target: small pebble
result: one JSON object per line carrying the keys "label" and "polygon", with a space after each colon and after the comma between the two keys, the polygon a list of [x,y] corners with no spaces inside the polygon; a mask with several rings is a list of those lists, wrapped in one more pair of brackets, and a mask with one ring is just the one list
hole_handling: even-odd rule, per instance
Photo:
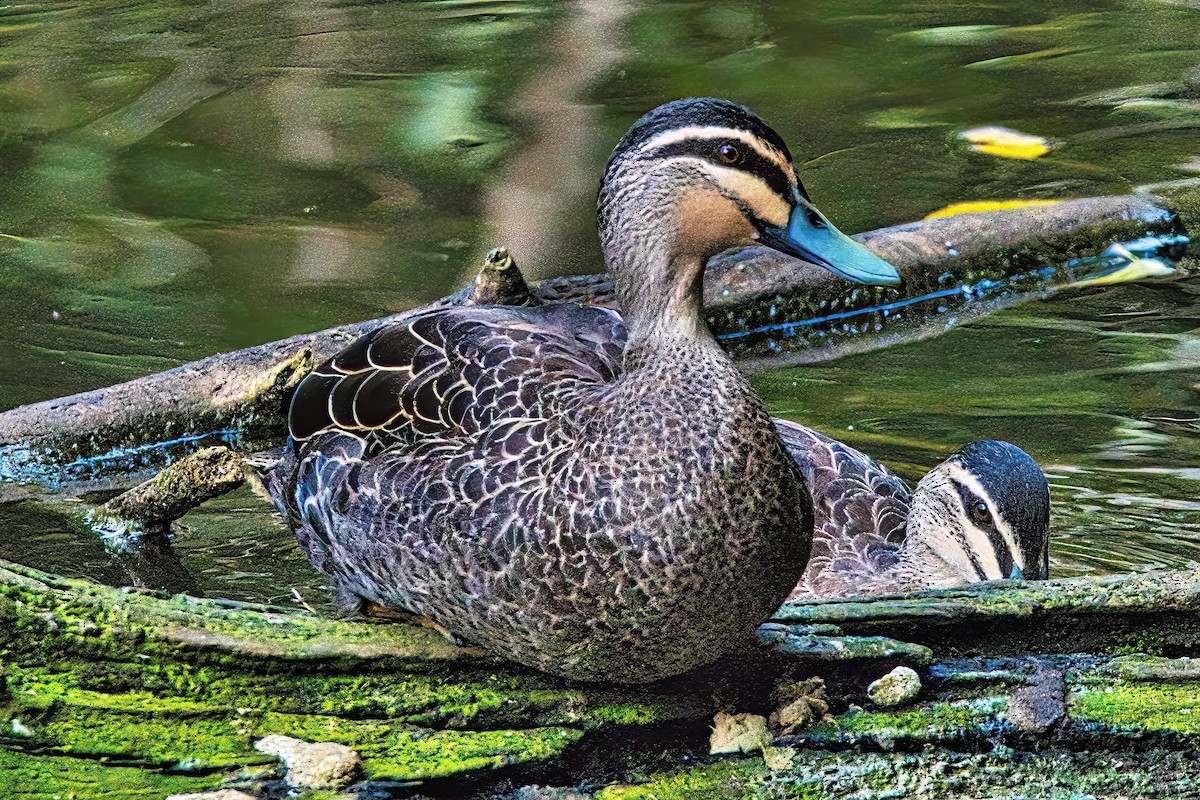
{"label": "small pebble", "polygon": [[343,745],[331,742],[313,743],[281,735],[269,735],[255,743],[255,750],[279,757],[286,766],[285,782],[295,789],[342,789],[354,783],[362,773],[361,759],[354,751]]}
{"label": "small pebble", "polygon": [[921,682],[917,673],[909,667],[899,666],[881,678],[868,685],[867,693],[870,700],[880,707],[889,708],[903,705],[913,700],[919,693],[921,689]]}

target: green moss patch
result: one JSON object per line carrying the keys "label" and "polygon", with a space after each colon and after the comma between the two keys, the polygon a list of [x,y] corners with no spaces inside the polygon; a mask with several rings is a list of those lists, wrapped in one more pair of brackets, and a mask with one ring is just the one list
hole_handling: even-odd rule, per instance
{"label": "green moss patch", "polygon": [[856,741],[862,739],[888,740],[937,741],[953,738],[975,730],[982,724],[996,719],[997,714],[1003,710],[1005,703],[995,700],[970,700],[954,702],[935,702],[904,710],[872,712],[861,711],[842,714],[829,721],[823,722],[800,734],[800,738],[814,743],[836,741]]}
{"label": "green moss patch", "polygon": [[16,800],[67,800],[71,798],[91,800],[160,800],[171,794],[205,791],[216,788],[220,781],[218,776],[198,777],[125,767],[108,766],[94,760],[44,755],[34,756],[0,747],[0,797]]}
{"label": "green moss patch", "polygon": [[1168,731],[1191,735],[1200,734],[1200,684],[1163,684],[1119,683],[1103,689],[1086,689],[1071,696],[1071,715],[1073,719],[1090,721],[1121,729],[1136,731]]}
{"label": "green moss patch", "polygon": [[595,800],[760,800],[819,800],[826,797],[825,793],[811,782],[792,776],[774,776],[761,759],[740,761],[722,761],[656,777],[643,784],[628,786],[609,786],[596,793]]}

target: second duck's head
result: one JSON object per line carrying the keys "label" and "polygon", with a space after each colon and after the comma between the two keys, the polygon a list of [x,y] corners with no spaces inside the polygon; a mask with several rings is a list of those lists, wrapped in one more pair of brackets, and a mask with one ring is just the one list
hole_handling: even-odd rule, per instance
{"label": "second duck's head", "polygon": [[1050,503],[1047,478],[1033,459],[1021,449],[1006,442],[988,440],[972,443],[949,457],[924,477],[914,491],[907,533],[910,553],[929,573],[958,577],[957,583],[1002,579],[1046,579],[1048,571],[1049,512]]}
{"label": "second duck's head", "polygon": [[664,104],[640,118],[618,144],[609,161],[599,196],[600,233],[606,259],[633,337],[641,329],[688,329],[699,322],[702,271],[707,260],[722,250],[757,242],[812,262],[850,280],[877,285],[897,285],[901,279],[893,267],[839,231],[814,207],[797,177],[788,148],[780,136],[747,108],[731,102],[712,98],[692,98]]}

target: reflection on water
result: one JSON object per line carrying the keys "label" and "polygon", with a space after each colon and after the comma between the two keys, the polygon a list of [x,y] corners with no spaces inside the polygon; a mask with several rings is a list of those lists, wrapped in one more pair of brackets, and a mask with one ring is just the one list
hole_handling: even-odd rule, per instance
{"label": "reflection on water", "polygon": [[[1185,4],[1154,0],[979,4],[871,0],[551,3],[513,0],[376,3],[312,0],[121,3],[99,0],[82,6],[40,2],[0,10],[4,55],[0,69],[0,244],[0,408],[126,380],[205,355],[410,306],[454,289],[485,250],[504,242],[541,274],[596,271],[600,266],[591,205],[607,153],[637,114],[670,97],[712,93],[747,102],[776,126],[792,146],[812,194],[840,227],[852,231],[906,221],[961,200],[1093,196],[1194,174],[1200,161],[1200,16]],[[1097,289],[1007,312],[932,341],[755,377],[775,411],[845,438],[916,477],[959,444],[986,437],[1011,439],[1035,455],[1052,474],[1056,564],[1060,573],[1191,563],[1200,534],[1196,388],[1200,378],[1196,282]],[[202,590],[238,597],[287,598],[287,587],[315,583],[287,538],[247,495],[191,515],[176,543]],[[105,560],[83,533],[27,504],[1,508],[0,554],[120,581],[128,568]],[[972,151],[961,132],[998,125],[1043,139],[1051,149],[1035,158],[1013,159]]]}

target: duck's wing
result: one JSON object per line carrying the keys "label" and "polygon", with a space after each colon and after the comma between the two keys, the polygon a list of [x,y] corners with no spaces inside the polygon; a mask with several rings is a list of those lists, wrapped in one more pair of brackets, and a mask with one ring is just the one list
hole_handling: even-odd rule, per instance
{"label": "duck's wing", "polygon": [[534,308],[500,307],[456,307],[423,313],[366,334],[312,372],[298,386],[289,409],[289,434],[299,446],[320,434],[338,431],[357,435],[372,443],[413,441],[429,437],[453,437],[478,433],[501,417],[527,415],[549,385],[572,381],[606,383],[620,372],[626,334],[619,315],[607,310],[564,303]]}
{"label": "duck's wing", "polygon": [[862,582],[895,564],[904,545],[911,492],[902,479],[870,457],[844,444],[798,424],[775,419],[776,430],[804,476],[812,497],[814,513],[814,536],[809,562],[797,591],[802,595],[825,596],[842,593],[834,584]]}

